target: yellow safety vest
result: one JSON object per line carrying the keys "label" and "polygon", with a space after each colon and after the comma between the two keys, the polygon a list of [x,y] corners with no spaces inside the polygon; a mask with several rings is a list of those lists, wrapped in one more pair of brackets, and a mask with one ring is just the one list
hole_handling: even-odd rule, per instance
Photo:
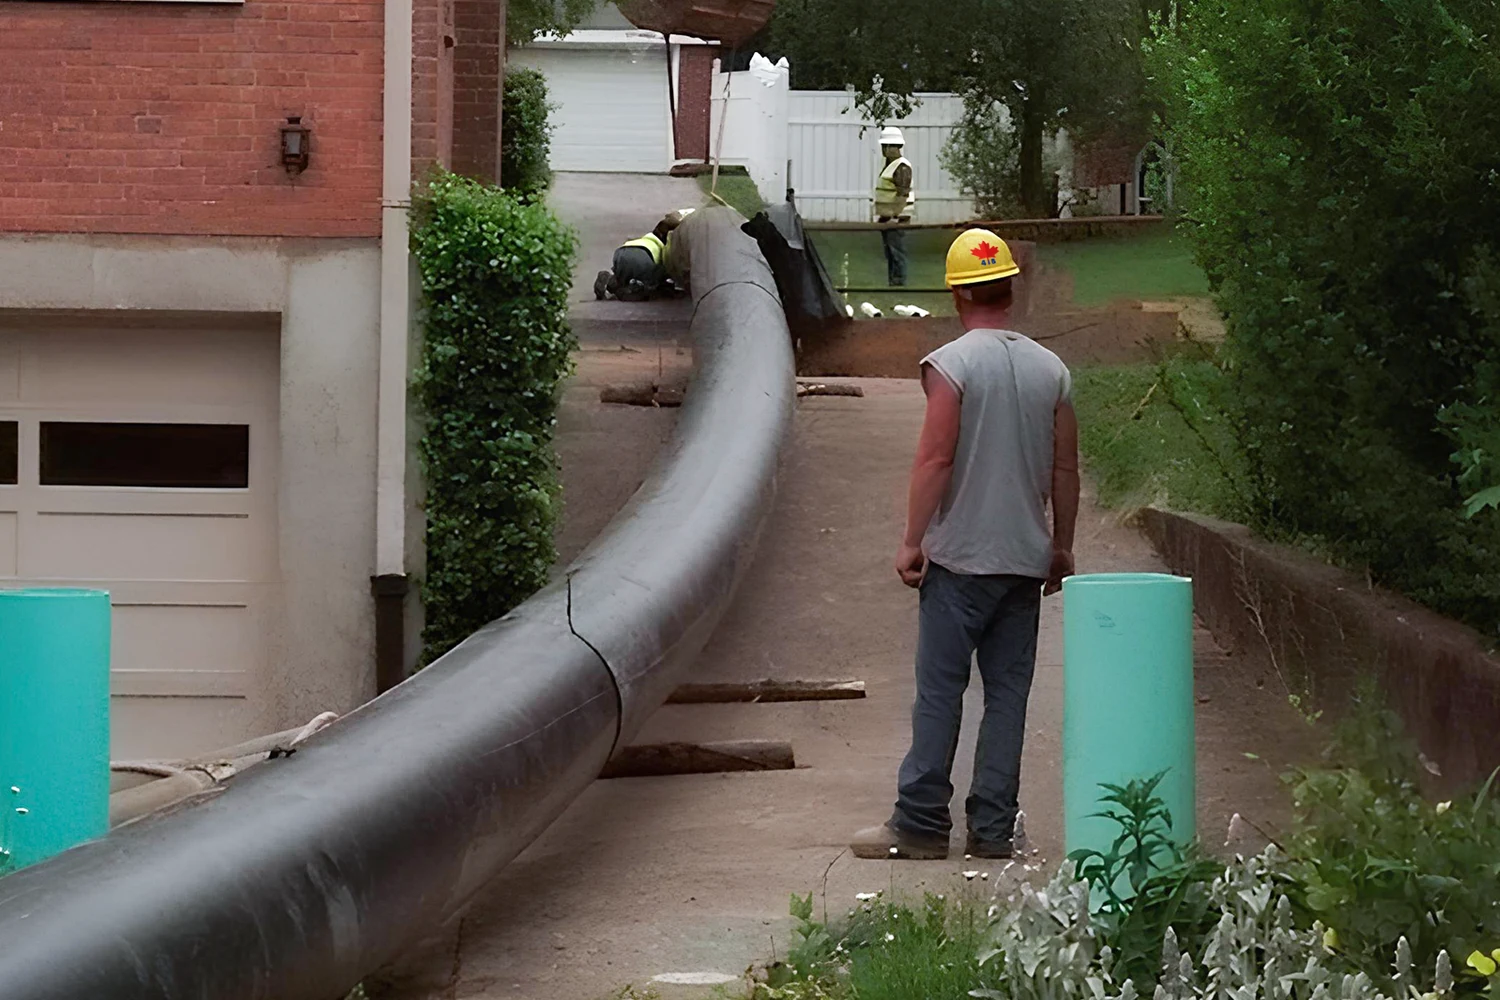
{"label": "yellow safety vest", "polygon": [[898,218],[912,215],[916,201],[914,185],[904,200],[900,195],[894,180],[897,168],[903,165],[910,167],[910,161],[903,156],[890,161],[881,172],[875,186],[874,199],[874,210],[877,218],[884,217]]}
{"label": "yellow safety vest", "polygon": [[626,242],[622,246],[629,247],[641,247],[647,250],[652,256],[654,263],[661,265],[665,249],[665,245],[662,240],[653,233],[648,233],[641,237]]}

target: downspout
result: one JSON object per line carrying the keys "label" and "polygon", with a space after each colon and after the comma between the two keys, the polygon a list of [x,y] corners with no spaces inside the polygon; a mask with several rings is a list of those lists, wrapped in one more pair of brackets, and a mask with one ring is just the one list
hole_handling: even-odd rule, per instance
{"label": "downspout", "polygon": [[384,691],[404,679],[404,606],[408,585],[405,571],[408,344],[410,320],[410,291],[408,233],[411,179],[412,55],[412,0],[384,0],[383,177],[381,207],[381,255],[376,490],[375,624],[376,691]]}

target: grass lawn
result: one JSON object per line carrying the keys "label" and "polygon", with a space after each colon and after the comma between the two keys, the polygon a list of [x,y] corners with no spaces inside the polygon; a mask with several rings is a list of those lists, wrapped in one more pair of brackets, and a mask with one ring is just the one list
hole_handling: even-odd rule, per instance
{"label": "grass lawn", "polygon": [[[748,219],[764,208],[765,204],[752,180],[743,172],[732,172],[726,168],[721,170],[718,182],[717,194]],[[701,189],[704,193],[706,202],[713,183],[712,173],[705,173],[697,177]]]}
{"label": "grass lawn", "polygon": [[1101,502],[1114,508],[1155,505],[1242,521],[1246,507],[1235,483],[1243,482],[1244,470],[1236,450],[1226,410],[1228,388],[1226,375],[1210,361],[1175,358],[1163,364],[1082,368],[1074,372],[1074,400],[1080,424],[1080,448],[1085,466],[1098,488]]}
{"label": "grass lawn", "polygon": [[[1165,232],[1133,237],[1038,245],[1037,254],[1044,265],[1073,275],[1073,303],[1082,307],[1102,305],[1119,298],[1152,300],[1208,295],[1207,280],[1192,258],[1190,248],[1183,237]],[[836,286],[885,287],[886,265],[878,231],[814,231],[814,242]],[[954,230],[912,230],[907,233],[908,285],[914,288],[942,288],[946,251],[955,234]],[[883,290],[846,293],[845,300],[855,305],[866,300],[888,312],[895,303],[915,303],[937,314],[952,315],[951,297],[945,292],[889,292]]]}
{"label": "grass lawn", "polygon": [[[887,284],[886,262],[879,231],[817,231],[810,234],[822,260],[836,286],[883,287]],[[945,254],[954,234],[949,230],[914,230],[906,233],[906,248],[908,259],[908,287],[943,289]],[[894,304],[916,304],[938,315],[953,315],[951,295],[945,291],[929,292],[882,291],[851,291],[843,296],[857,308],[861,302],[868,301],[891,315]]]}
{"label": "grass lawn", "polygon": [[1209,295],[1206,276],[1193,259],[1187,239],[1175,233],[1162,232],[1132,237],[1037,245],[1039,260],[1048,267],[1070,273],[1074,282],[1073,300],[1076,305],[1087,307],[1105,304],[1117,298],[1130,298],[1147,300]]}

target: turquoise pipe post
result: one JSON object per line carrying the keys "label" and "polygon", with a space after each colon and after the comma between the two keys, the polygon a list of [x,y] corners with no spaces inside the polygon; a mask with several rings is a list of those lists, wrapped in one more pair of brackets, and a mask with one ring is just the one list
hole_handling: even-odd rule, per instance
{"label": "turquoise pipe post", "polygon": [[1101,783],[1121,784],[1167,772],[1157,790],[1172,815],[1174,839],[1185,844],[1195,836],[1195,743],[1192,640],[1193,636],[1192,583],[1188,578],[1153,573],[1077,575],[1064,581],[1064,688],[1063,763],[1065,838],[1067,852],[1088,848],[1106,851],[1120,831],[1115,823],[1091,815],[1101,811]]}
{"label": "turquoise pipe post", "polygon": [[110,598],[104,591],[69,589],[0,590],[0,804],[0,845],[10,853],[10,865],[17,867],[32,864],[108,832],[109,770]]}

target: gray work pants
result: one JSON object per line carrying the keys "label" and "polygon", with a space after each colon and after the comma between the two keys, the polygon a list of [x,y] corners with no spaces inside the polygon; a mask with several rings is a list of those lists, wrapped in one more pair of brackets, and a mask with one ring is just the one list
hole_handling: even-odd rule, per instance
{"label": "gray work pants", "polygon": [[959,736],[963,700],[975,652],[984,690],[984,711],[979,732],[972,787],[966,802],[969,832],[986,843],[1010,841],[1018,809],[1019,775],[1028,699],[1034,671],[1042,580],[1013,575],[967,576],[931,563],[921,588],[912,746],[899,770],[898,798],[891,824],[913,834],[947,836],[950,831],[951,771]]}

